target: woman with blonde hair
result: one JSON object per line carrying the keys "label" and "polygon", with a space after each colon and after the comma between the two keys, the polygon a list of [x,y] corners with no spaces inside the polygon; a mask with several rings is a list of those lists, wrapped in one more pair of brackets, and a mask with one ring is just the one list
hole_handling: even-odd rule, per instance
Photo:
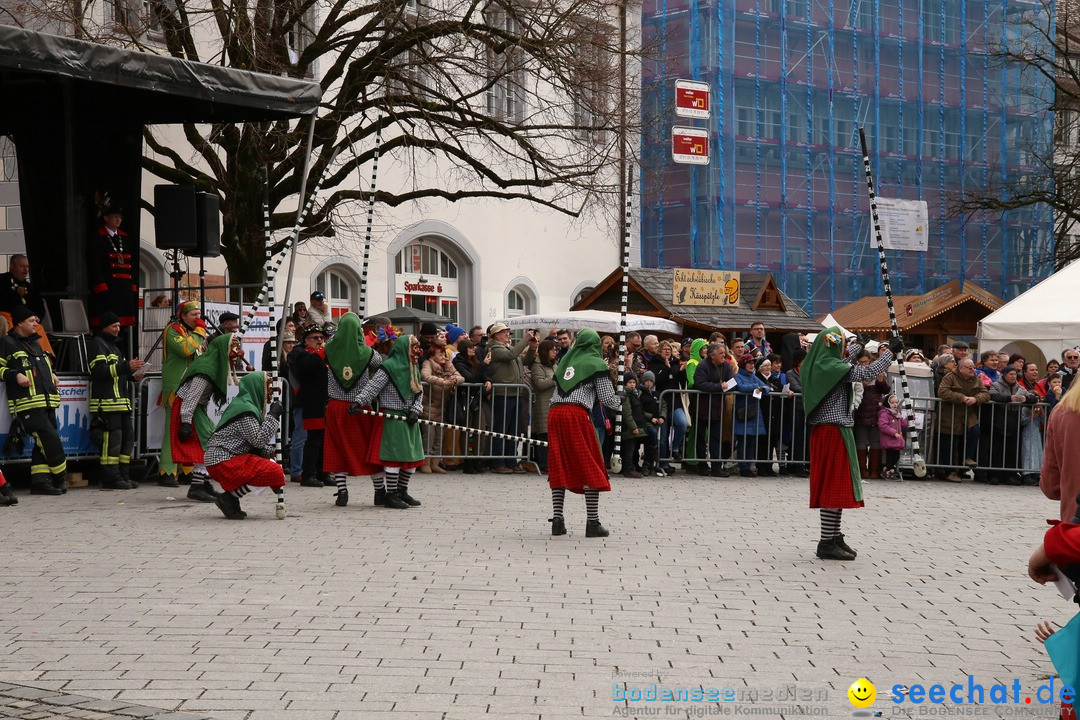
{"label": "woman with blonde hair", "polygon": [[1060,517],[1062,521],[1069,521],[1075,516],[1077,508],[1076,496],[1080,489],[1080,445],[1077,441],[1080,436],[1080,383],[1072,383],[1050,413],[1047,424],[1040,482],[1040,488],[1048,499],[1060,501]]}

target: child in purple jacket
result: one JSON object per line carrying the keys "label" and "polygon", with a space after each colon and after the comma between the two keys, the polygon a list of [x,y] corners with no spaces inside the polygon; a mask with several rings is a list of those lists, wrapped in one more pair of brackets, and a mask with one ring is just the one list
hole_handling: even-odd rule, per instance
{"label": "child in purple jacket", "polygon": [[906,443],[904,434],[908,424],[907,418],[903,416],[899,408],[899,398],[894,394],[890,394],[885,401],[885,406],[880,409],[878,415],[878,427],[880,434],[880,445],[885,453],[885,459],[883,471],[883,477],[887,479],[895,479],[897,475],[896,466],[898,462],[900,450],[904,448]]}

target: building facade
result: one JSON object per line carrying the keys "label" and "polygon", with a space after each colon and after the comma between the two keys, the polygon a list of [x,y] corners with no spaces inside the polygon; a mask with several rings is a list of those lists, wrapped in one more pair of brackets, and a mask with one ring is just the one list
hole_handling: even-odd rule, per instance
{"label": "building facade", "polygon": [[[643,68],[642,209],[642,265],[649,267],[700,267],[772,272],[782,290],[815,316],[863,296],[883,293],[874,242],[858,130],[864,127],[878,196],[928,202],[929,252],[888,252],[894,293],[917,294],[954,280],[972,280],[1008,301],[1053,271],[1053,215],[1039,207],[998,214],[959,215],[950,211],[957,197],[1021,181],[1054,140],[1050,81],[998,61],[993,55],[1001,46],[1041,48],[1028,23],[1053,28],[1053,5],[1012,0],[954,2],[949,0],[645,0],[642,9],[643,48],[650,57]],[[711,156],[708,166],[674,165],[671,160],[671,132],[674,125],[696,125],[711,130]],[[698,122],[675,118],[673,90],[676,78],[710,83],[711,119]]]}

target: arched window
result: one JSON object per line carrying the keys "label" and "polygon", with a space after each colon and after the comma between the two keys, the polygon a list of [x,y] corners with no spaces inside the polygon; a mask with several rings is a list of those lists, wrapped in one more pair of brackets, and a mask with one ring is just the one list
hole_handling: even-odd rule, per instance
{"label": "arched window", "polygon": [[517,289],[511,289],[507,296],[507,317],[514,317],[526,314],[526,301],[524,296]]}
{"label": "arched window", "polygon": [[595,286],[585,286],[576,293],[571,303],[571,307],[574,307],[595,290]]}
{"label": "arched window", "polygon": [[326,301],[330,308],[332,317],[336,318],[353,309],[353,300],[356,296],[357,290],[351,277],[333,265],[323,270],[316,278],[315,288],[326,296]]}
{"label": "arched window", "polygon": [[456,323],[459,317],[459,278],[457,265],[450,255],[432,244],[421,239],[402,248],[395,256],[395,270],[397,287],[395,293],[396,307],[408,307],[428,311],[447,318]]}

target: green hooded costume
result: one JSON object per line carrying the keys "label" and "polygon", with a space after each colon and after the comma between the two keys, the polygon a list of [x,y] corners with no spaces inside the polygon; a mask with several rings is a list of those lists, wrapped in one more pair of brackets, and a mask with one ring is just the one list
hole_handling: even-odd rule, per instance
{"label": "green hooded costume", "polygon": [[555,371],[555,379],[563,396],[568,394],[581,383],[592,379],[599,375],[609,376],[610,369],[602,354],[602,343],[597,333],[591,329],[584,329],[578,332],[573,345],[560,361]]}
{"label": "green hooded costume", "polygon": [[326,356],[330,369],[339,385],[348,393],[367,371],[374,351],[364,343],[360,318],[354,313],[350,312],[342,315],[334,336],[325,345]]}
{"label": "green hooded costume", "polygon": [[[846,382],[852,371],[852,365],[843,360],[843,353],[845,342],[842,332],[836,327],[830,327],[817,335],[803,363],[800,376],[803,386],[803,400],[805,416],[809,419],[811,414],[840,383]],[[863,501],[860,475],[852,428],[840,425],[839,428],[850,462],[854,500]]]}
{"label": "green hooded costume", "polygon": [[[179,384],[181,386],[189,379],[197,375],[201,375],[210,381],[212,388],[212,399],[219,404],[225,402],[229,382],[230,368],[229,354],[231,346],[232,334],[224,334],[213,339],[207,346],[206,351],[191,363]],[[199,405],[195,410],[193,416],[193,425],[204,449],[214,428],[214,423],[207,414],[205,405]]]}
{"label": "green hooded costume", "polygon": [[244,415],[252,415],[261,423],[265,417],[266,395],[266,374],[262,372],[253,372],[244,376],[239,383],[239,393],[229,404],[215,428],[220,429],[232,421]]}
{"label": "green hooded costume", "polygon": [[708,345],[708,341],[699,337],[692,342],[690,352],[690,356],[685,369],[687,381],[687,388],[691,390],[694,386],[694,376],[698,365],[701,359],[700,354],[700,350]]}
{"label": "green hooded costume", "polygon": [[[389,380],[397,390],[405,406],[410,407],[418,394],[422,393],[422,386],[418,366],[410,360],[413,335],[407,333],[396,340],[387,359],[382,363],[380,370],[386,372]],[[380,449],[380,458],[390,464],[403,463],[414,463],[423,461],[424,455],[422,435],[419,426],[395,420],[384,421]],[[388,415],[407,416],[409,411],[383,407],[381,411]]]}

